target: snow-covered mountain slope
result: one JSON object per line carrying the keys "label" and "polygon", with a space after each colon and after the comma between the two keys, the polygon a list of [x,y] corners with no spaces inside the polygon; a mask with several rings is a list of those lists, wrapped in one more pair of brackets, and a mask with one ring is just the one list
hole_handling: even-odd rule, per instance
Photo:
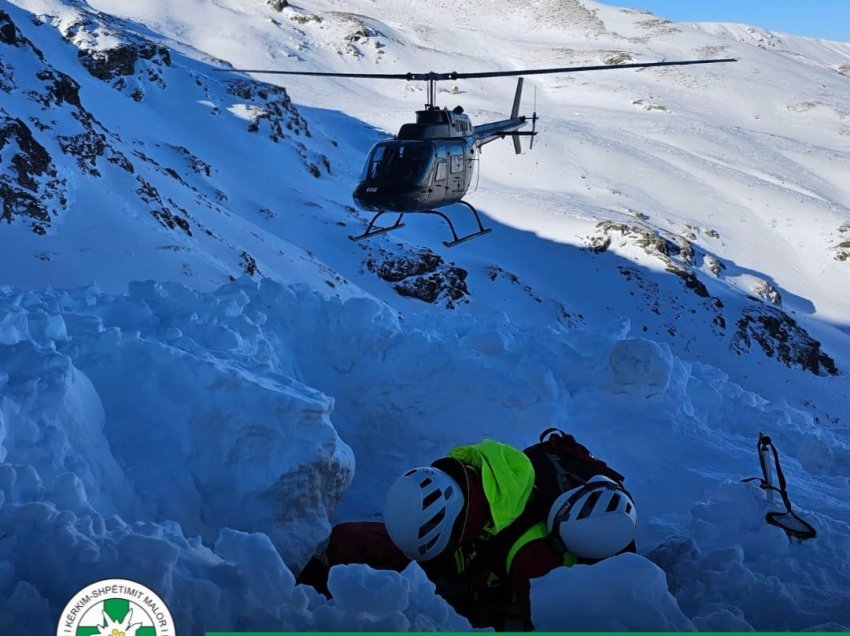
{"label": "snow-covered mountain slope", "polygon": [[[278,216],[287,203],[270,194],[261,196],[259,181],[279,190],[286,180],[327,173],[330,161],[318,149],[332,148],[328,139],[315,140],[283,88],[259,85],[243,78],[209,72],[211,67],[149,40],[144,30],[74,3],[55,5],[53,14],[34,20],[18,9],[5,13],[3,129],[4,149],[4,215],[15,249],[3,250],[3,271],[13,272],[7,283],[71,285],[96,280],[109,289],[124,289],[131,278],[193,278],[206,288],[255,268],[254,251],[259,258],[275,259],[282,274],[291,266],[293,279],[310,258],[282,238],[272,236],[255,221]],[[242,160],[244,172],[229,169],[235,152],[275,167],[273,174],[264,174]],[[229,166],[223,176],[219,165]]]}
{"label": "snow-covered mountain slope", "polygon": [[[640,564],[612,561],[610,574],[572,574],[588,594],[564,617],[541,582],[538,614],[546,628],[798,629],[849,623],[846,574],[850,400],[850,185],[850,44],[792,37],[739,25],[680,25],[586,0],[379,2],[368,0],[212,1],[17,0],[0,5],[0,264],[0,440],[5,450],[0,523],[17,547],[1,545],[3,620],[16,628],[26,615],[52,622],[71,593],[97,576],[133,576],[166,593],[184,629],[382,627],[459,627],[414,570],[388,582],[371,572],[342,573],[336,609],[292,584],[292,576],[336,520],[379,516],[386,486],[404,469],[486,435],[524,446],[549,424],[567,427],[625,474],[641,508]],[[349,197],[369,145],[398,129],[426,99],[417,84],[238,74],[228,68],[380,72],[499,69],[736,56],[737,64],[540,76],[526,80],[526,108],[535,92],[541,134],[531,151],[517,158],[508,142],[485,147],[477,187],[467,198],[485,214],[493,233],[453,249],[441,247],[447,229],[432,218],[411,218],[404,229],[360,244],[347,240],[368,220]],[[798,546],[764,523],[762,492],[734,482],[758,471],[754,441],[762,429],[780,446],[794,501],[820,531],[818,539]],[[507,80],[472,80],[441,86],[438,104],[462,104],[476,124],[506,116],[515,84]],[[354,611],[379,586],[411,591],[395,604]],[[594,617],[595,604],[645,608],[634,616]],[[34,556],[45,541],[59,546],[47,572]],[[197,599],[209,588],[226,601],[199,612]],[[280,592],[271,603],[250,580],[254,574]]]}

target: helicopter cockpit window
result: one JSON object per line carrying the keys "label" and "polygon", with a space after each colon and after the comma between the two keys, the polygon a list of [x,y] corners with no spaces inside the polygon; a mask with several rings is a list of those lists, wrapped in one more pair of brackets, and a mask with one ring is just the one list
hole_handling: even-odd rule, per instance
{"label": "helicopter cockpit window", "polygon": [[369,179],[373,179],[382,160],[385,153],[386,147],[385,145],[376,145],[372,152],[367,165],[368,171],[367,169],[368,174],[366,175]]}
{"label": "helicopter cockpit window", "polygon": [[416,185],[420,184],[427,179],[435,154],[433,144],[426,142],[400,142],[396,141],[379,144],[374,147],[367,164],[365,178],[369,180],[398,185],[407,184]]}
{"label": "helicopter cockpit window", "polygon": [[454,174],[458,173],[463,172],[464,168],[464,159],[463,155],[450,154],[450,171]]}

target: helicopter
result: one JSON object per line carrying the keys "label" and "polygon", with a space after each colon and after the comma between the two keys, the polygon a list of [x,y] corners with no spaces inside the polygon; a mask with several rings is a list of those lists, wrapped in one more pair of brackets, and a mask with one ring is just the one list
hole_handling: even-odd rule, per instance
{"label": "helicopter", "polygon": [[[495,140],[511,137],[517,154],[521,153],[520,137],[528,136],[532,148],[538,119],[536,108],[531,116],[519,115],[524,76],[532,75],[736,62],[735,58],[668,61],[605,65],[476,72],[438,72],[396,74],[296,71],[256,69],[227,69],[233,72],[367,79],[388,79],[427,82],[427,102],[424,109],[416,111],[416,122],[403,124],[394,139],[377,142],[369,153],[352,197],[360,207],[374,213],[366,228],[361,234],[349,236],[350,240],[361,240],[402,228],[404,216],[411,213],[437,215],[447,222],[453,239],[442,243],[448,248],[490,232],[492,228],[485,228],[475,207],[463,199],[470,187],[476,161],[482,146]],[[519,77],[510,117],[503,120],[474,125],[460,105],[451,110],[436,106],[436,82],[450,80],[504,77]],[[478,228],[461,236],[449,216],[439,208],[461,203],[470,209]],[[377,226],[376,221],[386,214],[398,214],[393,224]],[[531,131],[519,131],[531,121]]]}

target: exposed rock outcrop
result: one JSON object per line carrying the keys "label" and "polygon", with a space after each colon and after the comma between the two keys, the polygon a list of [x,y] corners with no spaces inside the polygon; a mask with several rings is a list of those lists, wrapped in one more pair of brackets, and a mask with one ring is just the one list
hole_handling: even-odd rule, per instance
{"label": "exposed rock outcrop", "polygon": [[12,117],[0,107],[0,197],[2,204],[0,218],[10,224],[15,217],[23,217],[29,220],[34,233],[43,234],[50,223],[51,217],[64,208],[67,202],[64,192],[66,181],[58,177],[57,170],[48,152],[35,138],[30,128],[20,119]]}
{"label": "exposed rock outcrop", "polygon": [[740,354],[751,349],[754,343],[758,345],[768,357],[775,357],[789,367],[799,367],[816,375],[838,375],[838,369],[834,360],[821,349],[821,343],[814,339],[794,320],[781,310],[762,305],[754,305],[745,309],[742,316],[737,323],[737,330],[732,339],[732,350]]}
{"label": "exposed rock outcrop", "polygon": [[428,303],[442,303],[448,308],[454,308],[458,302],[468,302],[464,299],[470,293],[466,284],[468,272],[452,264],[446,264],[442,257],[428,250],[424,250],[406,255],[392,255],[380,249],[381,257],[366,260],[366,268],[383,280],[393,283],[393,287],[400,295],[415,298]]}

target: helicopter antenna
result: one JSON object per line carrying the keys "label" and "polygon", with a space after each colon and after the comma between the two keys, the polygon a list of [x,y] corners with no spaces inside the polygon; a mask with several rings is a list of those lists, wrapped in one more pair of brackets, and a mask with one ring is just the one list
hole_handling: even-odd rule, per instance
{"label": "helicopter antenna", "polygon": [[427,81],[428,109],[436,108],[436,82],[448,80],[485,78],[596,71],[621,69],[675,66],[736,62],[738,58],[721,58],[723,59],[667,61],[610,65],[580,66],[513,70],[509,71],[459,72],[396,73],[392,74],[303,71],[295,71],[260,69],[215,69],[221,71],[302,76],[310,76],[373,79],[389,79],[409,81]]}

